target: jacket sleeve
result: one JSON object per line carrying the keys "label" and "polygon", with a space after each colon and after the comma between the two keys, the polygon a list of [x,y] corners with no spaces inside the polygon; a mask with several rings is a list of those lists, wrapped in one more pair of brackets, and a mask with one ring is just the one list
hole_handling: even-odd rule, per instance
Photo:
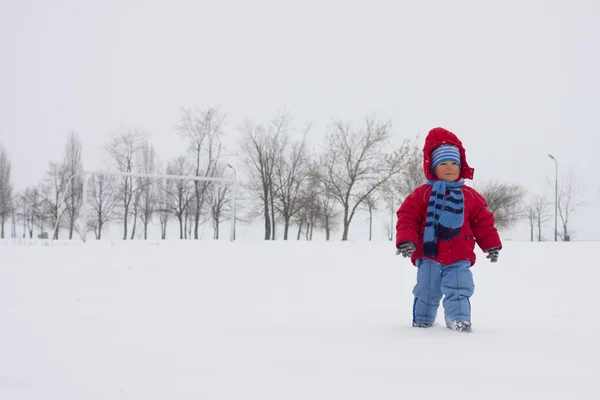
{"label": "jacket sleeve", "polygon": [[481,250],[486,251],[495,247],[502,248],[502,244],[497,230],[495,226],[495,219],[492,212],[488,209],[486,199],[477,192],[475,190],[471,189],[474,199],[474,206],[472,211],[469,216],[469,221],[476,241]]}
{"label": "jacket sleeve", "polygon": [[422,190],[417,189],[410,195],[406,198],[399,208],[397,212],[396,237],[396,248],[401,242],[410,241],[418,248],[420,244],[418,239],[420,230],[424,220],[422,196]]}

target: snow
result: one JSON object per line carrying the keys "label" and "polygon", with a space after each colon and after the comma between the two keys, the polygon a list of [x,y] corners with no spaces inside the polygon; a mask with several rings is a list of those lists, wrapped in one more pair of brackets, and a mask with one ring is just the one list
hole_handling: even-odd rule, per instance
{"label": "snow", "polygon": [[460,399],[553,398],[599,399],[600,381],[598,373],[600,322],[597,311],[597,296],[600,291],[600,267],[596,260],[597,242],[552,243],[505,242],[498,264],[490,264],[481,253],[473,269],[476,287],[472,301],[474,333],[456,333],[444,328],[442,307],[435,326],[428,330],[411,328],[412,292],[417,269],[395,253],[391,242],[276,242],[175,241],[169,242],[93,242],[75,245],[57,241],[53,246],[0,243],[0,400],[75,399],[405,399]]}

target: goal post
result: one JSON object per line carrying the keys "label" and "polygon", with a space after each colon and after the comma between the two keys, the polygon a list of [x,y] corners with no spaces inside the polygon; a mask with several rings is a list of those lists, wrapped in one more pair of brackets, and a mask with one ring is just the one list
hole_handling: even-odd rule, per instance
{"label": "goal post", "polygon": [[232,169],[234,173],[232,178],[216,177],[190,176],[180,175],[158,174],[138,173],[101,170],[85,170],[81,173],[83,182],[82,205],[81,213],[82,219],[82,236],[83,242],[86,242],[87,232],[87,202],[88,180],[91,175],[99,176],[134,177],[142,178],[161,179],[189,180],[198,181],[210,181],[222,183],[232,183],[232,206],[230,236],[230,241],[235,241],[236,209],[236,199],[237,185],[236,172],[234,168],[228,165]]}

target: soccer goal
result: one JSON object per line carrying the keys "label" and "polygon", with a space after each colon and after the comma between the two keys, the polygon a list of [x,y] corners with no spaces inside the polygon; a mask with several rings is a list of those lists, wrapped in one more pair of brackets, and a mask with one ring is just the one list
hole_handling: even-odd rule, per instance
{"label": "soccer goal", "polygon": [[184,180],[189,181],[209,181],[216,182],[220,184],[225,183],[231,183],[232,185],[230,241],[235,241],[236,209],[236,197],[237,187],[236,170],[228,163],[227,167],[231,168],[233,172],[233,177],[229,178],[221,177],[212,177],[190,176],[178,175],[158,174],[136,173],[102,170],[83,171],[82,176],[83,186],[81,216],[82,228],[82,236],[83,242],[86,242],[87,234],[88,189],[88,180],[92,175],[99,176],[130,177],[157,179]]}

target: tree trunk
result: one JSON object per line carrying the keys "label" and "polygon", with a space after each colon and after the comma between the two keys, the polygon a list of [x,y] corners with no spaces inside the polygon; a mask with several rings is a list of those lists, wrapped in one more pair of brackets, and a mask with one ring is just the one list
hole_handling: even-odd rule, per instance
{"label": "tree trunk", "polygon": [[189,217],[188,219],[187,211],[184,217],[184,223],[183,230],[184,234],[184,239],[188,239],[188,233],[187,235],[188,227],[188,223]]}
{"label": "tree trunk", "polygon": [[53,236],[53,240],[58,240],[59,236],[60,224],[58,221],[59,221],[58,209],[56,209],[55,212],[55,224],[56,228],[54,229]]}
{"label": "tree trunk", "polygon": [[11,238],[15,239],[17,236],[16,229],[17,225],[16,220],[14,209],[13,208],[12,215],[11,219],[12,221]]}
{"label": "tree trunk", "polygon": [[[200,208],[200,197],[198,187],[199,182],[195,181],[196,208],[194,214],[194,239],[198,239],[199,226]],[[198,176],[198,172],[196,175]]]}
{"label": "tree trunk", "polygon": [[299,241],[301,236],[303,224],[303,221],[300,221],[298,228],[297,239]]}
{"label": "tree trunk", "polygon": [[194,217],[194,239],[196,239],[196,241],[199,237],[199,218],[200,216],[199,211],[196,211]]}
{"label": "tree trunk", "polygon": [[346,204],[344,207],[343,227],[342,241],[346,241],[348,240],[349,222],[349,217],[348,219],[349,213],[348,207]]}
{"label": "tree trunk", "polygon": [[530,225],[530,241],[533,242],[534,240],[534,225],[532,222]]}
{"label": "tree trunk", "polygon": [[[71,240],[73,236],[73,233],[76,232],[76,221],[79,215],[78,215],[81,211],[81,203],[74,203],[71,207],[70,226],[70,235],[69,239]],[[76,196],[76,194],[73,187],[72,188],[72,196]]]}
{"label": "tree trunk", "polygon": [[348,221],[344,220],[343,224],[343,228],[342,241],[347,241],[348,239],[349,225]]}
{"label": "tree trunk", "polygon": [[273,195],[271,195],[271,223],[272,227],[271,232],[271,240],[275,240],[276,238],[276,227],[275,212]]}
{"label": "tree trunk", "polygon": [[69,230],[69,240],[72,240],[74,230],[75,220],[75,213],[73,209],[72,209],[70,213]]}
{"label": "tree trunk", "polygon": [[96,239],[98,239],[98,241],[101,237],[102,225],[102,221],[100,217],[101,216],[98,216],[97,225],[97,232],[95,229]]}
{"label": "tree trunk", "polygon": [[134,239],[137,225],[137,211],[135,211],[134,214],[133,224],[132,228],[131,235],[130,239],[132,240]]}
{"label": "tree trunk", "polygon": [[129,207],[125,206],[124,211],[124,221],[123,219],[124,225],[123,224],[124,228],[123,240],[127,240],[128,224],[127,225],[128,215],[128,208]]}
{"label": "tree trunk", "polygon": [[369,211],[370,216],[369,219],[369,241],[372,241],[372,228],[373,214],[371,208]]}
{"label": "tree trunk", "polygon": [[563,241],[568,242],[570,242],[570,235],[567,228],[567,224],[563,224],[563,230],[564,234],[563,237]]}
{"label": "tree trunk", "polygon": [[283,240],[288,240],[288,233],[289,229],[290,217],[286,217],[284,221],[284,235]]}
{"label": "tree trunk", "polygon": [[[183,217],[182,215],[178,215],[177,217],[179,222],[180,228],[180,240],[183,240],[184,238],[184,226]],[[185,217],[187,225],[187,216],[186,219]]]}
{"label": "tree trunk", "polygon": [[268,202],[269,201],[265,200],[264,204],[264,208],[265,228],[265,236],[264,240],[270,240],[271,238],[271,224],[269,210]]}

